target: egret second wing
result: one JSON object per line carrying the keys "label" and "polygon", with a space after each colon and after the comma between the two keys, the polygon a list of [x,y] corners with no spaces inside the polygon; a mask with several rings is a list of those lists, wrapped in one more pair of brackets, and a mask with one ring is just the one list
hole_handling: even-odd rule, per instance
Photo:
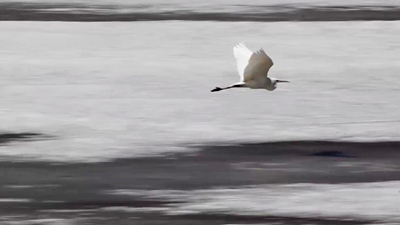
{"label": "egret second wing", "polygon": [[253,53],[251,50],[249,50],[242,42],[233,47],[233,52],[236,59],[238,73],[239,73],[241,81],[245,80],[244,79],[245,68],[246,68],[251,57]]}

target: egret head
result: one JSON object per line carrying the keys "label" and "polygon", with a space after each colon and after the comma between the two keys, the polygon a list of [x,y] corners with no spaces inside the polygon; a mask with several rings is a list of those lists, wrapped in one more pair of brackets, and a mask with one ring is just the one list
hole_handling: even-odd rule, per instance
{"label": "egret head", "polygon": [[272,86],[272,90],[275,90],[277,88],[277,84],[280,83],[288,83],[290,82],[286,80],[274,79],[276,78],[271,78]]}

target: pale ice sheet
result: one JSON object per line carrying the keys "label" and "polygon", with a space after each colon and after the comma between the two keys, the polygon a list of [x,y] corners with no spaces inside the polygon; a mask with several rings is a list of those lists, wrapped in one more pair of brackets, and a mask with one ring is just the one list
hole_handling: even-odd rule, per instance
{"label": "pale ice sheet", "polygon": [[[400,127],[400,83],[399,44],[400,22],[288,22],[268,23],[246,22],[168,22],[85,23],[45,22],[0,22],[2,48],[0,49],[1,73],[0,94],[0,131],[5,132],[33,131],[57,136],[53,140],[19,143],[0,147],[0,155],[67,161],[72,160],[96,160],[108,158],[156,154],[168,151],[185,151],[181,143],[263,141],[298,139],[377,140],[398,140]],[[281,84],[275,92],[259,90],[233,90],[217,93],[209,93],[216,86],[230,84],[238,80],[232,46],[243,40],[253,51],[262,46],[272,58],[275,64],[270,71],[270,76],[290,80],[291,84]]]}

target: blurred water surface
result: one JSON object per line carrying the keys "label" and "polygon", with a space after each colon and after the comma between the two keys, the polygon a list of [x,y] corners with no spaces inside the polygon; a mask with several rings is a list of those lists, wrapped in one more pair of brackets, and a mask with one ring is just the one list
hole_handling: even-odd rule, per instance
{"label": "blurred water surface", "polygon": [[[110,5],[153,5],[156,7],[161,7],[167,5],[178,7],[182,7],[183,6],[192,8],[199,9],[203,7],[217,7],[238,6],[242,7],[248,5],[268,6],[271,5],[290,5],[290,4],[307,6],[312,5],[318,5],[333,6],[338,5],[347,6],[351,5],[368,6],[383,6],[387,5],[391,6],[400,4],[395,0],[387,0],[383,1],[377,0],[335,0],[337,1],[329,0],[270,0],[266,1],[260,0],[252,0],[244,2],[240,0],[218,0],[210,2],[207,2],[199,0],[193,0],[189,1],[185,0],[137,0],[133,1],[125,0],[72,0],[67,2],[64,0],[25,0],[22,2],[29,3],[48,3],[53,4],[58,3],[87,4],[92,5],[96,4],[101,5],[101,4]],[[20,2],[22,1],[16,0],[8,0],[5,2]]]}
{"label": "blurred water surface", "polygon": [[[0,22],[0,106],[0,224],[111,224],[174,224],[283,224],[287,225],[310,224],[398,224],[399,178],[398,143],[360,144],[312,142],[263,143],[282,140],[398,141],[400,125],[399,50],[400,23],[396,21],[296,22],[199,22],[181,21],[84,23],[80,22],[15,22]],[[336,1],[328,0],[212,1],[157,0],[145,1],[73,0],[66,3],[60,0],[27,0],[18,10],[53,5],[33,13],[46,14],[45,10],[80,14],[83,5],[89,5],[88,14],[106,9],[113,13],[138,12],[227,12],[235,16],[245,12],[256,13],[293,7],[340,6],[338,11],[350,9],[342,6],[358,6],[377,9],[386,6],[399,6],[399,0]],[[231,48],[242,40],[252,51],[263,47],[275,62],[269,76],[290,80],[290,84],[282,84],[274,92],[244,89],[210,93],[211,88],[236,82],[239,78]],[[193,155],[178,155],[156,158],[134,158],[139,156],[193,151],[192,144],[202,150]],[[76,163],[135,157],[104,163],[84,164]],[[42,163],[42,160],[70,162],[72,164]],[[16,163],[17,160],[30,160],[35,162]],[[240,143],[230,147],[219,145]],[[260,143],[245,145],[246,141]]]}
{"label": "blurred water surface", "polygon": [[[245,22],[163,22],[92,23],[34,22],[0,22],[2,48],[0,52],[1,94],[0,124],[2,132],[21,131],[31,131],[54,135],[56,139],[1,147],[2,156],[29,157],[60,160],[95,160],[107,158],[155,154],[167,151],[185,151],[184,145],[189,143],[263,141],[299,139],[375,140],[398,140],[400,104],[399,74],[400,70],[399,42],[400,22],[285,22],[267,23]],[[238,80],[232,46],[243,40],[253,50],[263,47],[276,63],[270,71],[270,76],[290,80],[290,84],[281,84],[275,92],[259,90],[233,90],[217,93],[209,93],[215,86],[232,84]]]}

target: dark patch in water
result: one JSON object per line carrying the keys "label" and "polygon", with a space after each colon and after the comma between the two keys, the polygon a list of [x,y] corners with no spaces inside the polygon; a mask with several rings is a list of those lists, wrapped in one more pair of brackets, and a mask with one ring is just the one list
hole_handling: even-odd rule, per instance
{"label": "dark patch in water", "polygon": [[348,155],[347,155],[340,151],[323,151],[321,152],[317,152],[310,155],[314,156],[331,157],[352,157]]}
{"label": "dark patch in water", "polygon": [[267,216],[247,215],[225,214],[192,214],[190,215],[183,215],[177,217],[184,219],[190,219],[200,221],[219,221],[223,224],[228,223],[250,224],[257,223],[274,223],[296,225],[312,224],[319,225],[335,225],[339,224],[344,225],[359,225],[370,224],[372,221],[352,220],[342,220],[323,218],[304,218],[284,216]]}
{"label": "dark patch in water", "polygon": [[[35,217],[66,218],[78,218],[83,219],[87,225],[96,224],[96,225],[123,224],[148,225],[162,225],[166,224],[183,225],[191,224],[192,225],[215,225],[238,224],[264,224],[269,223],[285,225],[335,225],[339,224],[344,225],[362,225],[375,224],[376,221],[357,219],[331,218],[317,217],[276,216],[241,215],[237,214],[216,212],[215,214],[201,213],[196,214],[174,215],[166,215],[166,214],[149,210],[147,211],[138,211],[134,208],[117,207],[115,208],[107,210],[103,208],[94,209],[90,208],[91,212],[76,211],[78,212],[68,211],[61,212],[54,211],[52,212],[40,210],[35,213]],[[75,209],[78,210],[88,210],[88,208]],[[25,206],[21,206],[21,209],[30,207]]]}
{"label": "dark patch in water", "polygon": [[[369,224],[366,222],[355,220],[345,220],[341,221],[327,218],[305,218],[262,216],[258,217],[229,214],[208,214],[168,216],[151,210],[151,207],[169,207],[180,202],[170,202],[148,196],[133,196],[106,194],[111,190],[131,189],[148,190],[183,190],[204,189],[218,187],[240,187],[244,185],[310,183],[339,183],[372,182],[400,180],[400,170],[379,170],[382,165],[400,165],[400,142],[361,143],[356,142],[306,141],[289,141],[285,142],[245,143],[227,146],[211,145],[198,146],[196,154],[172,154],[173,158],[168,156],[122,159],[108,162],[57,164],[46,162],[0,162],[0,198],[33,199],[31,202],[0,203],[0,215],[14,214],[36,216],[44,210],[77,210],[84,209],[93,210],[90,218],[113,218],[112,222],[122,224],[163,224],[167,221],[172,224],[217,224],[236,223],[241,224],[252,223],[279,222],[283,224]],[[15,185],[35,185],[39,187],[48,184],[55,185],[50,188],[9,188]],[[350,155],[356,157],[314,157],[315,152],[330,155]],[[100,220],[89,224],[109,224],[111,220]],[[81,217],[80,213],[73,211],[69,214],[71,218]],[[43,212],[45,216],[49,216],[49,212]],[[44,202],[49,200],[62,202]],[[337,166],[344,161],[344,166]],[[112,207],[109,211],[102,209]],[[139,207],[142,211],[135,211]],[[366,164],[368,168],[361,167]],[[131,216],[136,218],[133,222]],[[374,172],[373,168],[379,168]]]}
{"label": "dark patch in water", "polygon": [[242,158],[258,156],[260,157],[275,156],[297,156],[326,155],[326,156],[330,155],[360,157],[376,157],[378,158],[390,156],[400,156],[400,142],[350,142],[328,141],[314,141],[283,141],[259,143],[242,143],[226,145],[219,144],[203,145],[197,147],[202,150],[200,156],[216,157],[221,156],[225,157]]}
{"label": "dark patch in water", "polygon": [[19,133],[0,133],[0,145],[3,145],[12,142],[22,142],[39,140],[45,138],[50,138],[50,136],[39,133],[29,132],[23,132]]}
{"label": "dark patch in water", "polygon": [[100,201],[93,200],[91,201],[73,201],[69,202],[51,203],[29,203],[25,205],[29,205],[37,210],[66,210],[64,209],[71,210],[78,210],[93,209],[97,209],[107,207],[132,207],[136,208],[153,207],[164,207],[170,204],[177,204],[183,202],[172,201],[168,201],[146,200],[130,199],[125,197],[125,199],[116,200]]}

